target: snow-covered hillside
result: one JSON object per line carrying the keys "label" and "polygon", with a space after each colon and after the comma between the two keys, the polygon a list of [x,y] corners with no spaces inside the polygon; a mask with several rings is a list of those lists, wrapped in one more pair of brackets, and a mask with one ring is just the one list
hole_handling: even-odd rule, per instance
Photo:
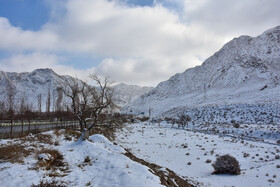
{"label": "snow-covered hillside", "polygon": [[149,92],[149,91],[153,89],[152,87],[142,87],[135,85],[127,85],[122,83],[112,87],[114,95],[113,94],[113,99],[116,105],[122,107],[132,102],[139,97],[144,94]]}
{"label": "snow-covered hillside", "polygon": [[[46,103],[49,91],[50,91],[51,103],[51,110],[53,110],[58,96],[57,88],[60,87],[60,83],[65,79],[69,80],[74,78],[70,76],[62,76],[57,74],[51,69],[38,69],[29,73],[29,72],[20,73],[0,71],[0,101],[4,101],[7,97],[7,91],[8,85],[12,85],[15,89],[16,93],[15,99],[18,104],[22,98],[24,98],[26,103],[31,104],[34,110],[38,110],[38,97],[41,93],[41,98],[42,105],[41,109],[43,112],[46,108]],[[133,101],[141,95],[148,92],[153,88],[149,87],[143,87],[132,85],[119,84],[112,87],[113,93],[114,93],[113,98],[115,104],[120,108],[125,105]],[[63,98],[63,105],[67,105],[67,99]]]}
{"label": "snow-covered hillside", "polygon": [[209,58],[200,66],[188,69],[185,72],[176,74],[166,81],[162,82],[155,88],[148,93],[143,95],[132,103],[126,106],[121,110],[125,113],[131,113],[138,114],[144,112],[147,114],[150,107],[153,115],[159,115],[165,113],[167,115],[175,111],[193,108],[210,107],[218,105],[234,107],[243,104],[258,105],[262,103],[279,103],[280,84],[280,26],[277,26],[256,37],[242,36],[235,38],[226,44],[217,52]]}
{"label": "snow-covered hillside", "polygon": [[57,87],[59,87],[59,83],[64,79],[73,79],[73,77],[67,76],[61,76],[57,74],[51,69],[37,69],[29,73],[29,72],[18,73],[12,72],[8,72],[0,71],[0,101],[4,101],[7,97],[7,91],[8,85],[12,85],[16,93],[15,100],[17,104],[23,97],[25,100],[25,102],[32,106],[33,110],[38,110],[38,96],[41,95],[41,103],[42,105],[41,110],[44,111],[45,109],[47,97],[49,92],[51,97],[51,109],[53,109],[58,94],[57,91]]}

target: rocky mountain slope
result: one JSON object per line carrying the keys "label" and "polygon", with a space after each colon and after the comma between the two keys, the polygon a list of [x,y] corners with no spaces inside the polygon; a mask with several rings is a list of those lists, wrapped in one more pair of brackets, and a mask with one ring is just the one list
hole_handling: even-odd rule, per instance
{"label": "rocky mountain slope", "polygon": [[264,103],[279,103],[280,84],[280,26],[277,26],[256,37],[245,36],[241,36],[232,40],[224,45],[219,51],[204,61],[203,65],[188,69],[185,72],[176,74],[166,81],[162,82],[155,88],[148,93],[143,95],[132,103],[123,108],[121,112],[128,113],[132,113],[136,114],[143,113],[147,114],[150,107],[154,116],[173,114],[193,108],[229,105],[249,104]]}
{"label": "rocky mountain slope", "polygon": [[[69,80],[74,78],[70,76],[61,76],[57,74],[51,69],[38,69],[30,72],[17,73],[0,71],[0,101],[4,101],[7,100],[7,89],[9,85],[15,88],[16,93],[15,98],[16,103],[20,102],[21,98],[24,98],[26,103],[30,104],[34,110],[38,110],[38,96],[41,95],[41,99],[42,103],[41,109],[43,112],[46,108],[46,103],[49,91],[50,92],[51,104],[51,110],[53,110],[58,96],[57,88],[61,85],[58,84],[63,81],[64,78]],[[114,94],[113,99],[116,105],[120,108],[124,105],[135,100],[139,96],[151,90],[151,87],[145,87],[133,86],[122,84],[120,84],[112,87]],[[63,106],[69,105],[69,101],[64,98],[62,104]]]}

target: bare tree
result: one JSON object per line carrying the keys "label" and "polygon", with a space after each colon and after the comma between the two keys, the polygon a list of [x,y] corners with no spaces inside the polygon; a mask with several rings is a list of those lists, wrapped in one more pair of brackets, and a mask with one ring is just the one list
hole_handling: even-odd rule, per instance
{"label": "bare tree", "polygon": [[20,99],[19,114],[21,122],[22,129],[21,130],[21,135],[23,135],[24,120],[24,116],[26,108],[26,101],[25,103],[26,99],[25,94],[23,94]]}
{"label": "bare tree", "polygon": [[152,119],[151,118],[152,109],[149,105],[148,113],[149,117],[149,126]]}
{"label": "bare tree", "polygon": [[110,82],[108,77],[105,77],[103,80],[96,75],[91,73],[90,79],[98,85],[95,87],[91,86],[84,82],[80,80],[76,79],[69,80],[65,79],[63,83],[61,84],[61,88],[63,92],[71,101],[71,110],[75,115],[79,122],[82,135],[81,139],[87,138],[89,132],[97,123],[100,113],[105,109],[109,107],[112,103],[112,93],[110,87],[111,82]]}
{"label": "bare tree", "polygon": [[6,111],[6,106],[4,101],[0,101],[0,119],[3,119],[4,116]]}
{"label": "bare tree", "polygon": [[32,106],[27,104],[26,107],[26,109],[24,115],[25,118],[28,122],[28,133],[30,131],[31,125],[31,120],[35,118],[35,114],[36,113],[32,112]]}
{"label": "bare tree", "polygon": [[51,100],[50,95],[50,90],[49,88],[46,102],[46,112],[49,113],[50,111]]}
{"label": "bare tree", "polygon": [[38,107],[38,112],[41,113],[42,109],[42,97],[41,92],[40,95],[39,93],[37,97],[38,101],[37,100]]}
{"label": "bare tree", "polygon": [[62,110],[62,104],[63,96],[63,92],[61,88],[57,88],[57,98],[55,106],[56,104],[56,111],[61,112]]}
{"label": "bare tree", "polygon": [[16,89],[14,85],[10,84],[7,87],[7,97],[6,101],[8,102],[7,106],[8,104],[8,117],[11,123],[11,138],[13,135],[13,124],[15,113],[15,99]]}
{"label": "bare tree", "polygon": [[187,124],[188,126],[188,122],[192,120],[191,119],[188,115],[183,114],[179,114],[181,115],[178,115],[178,127],[181,126],[182,126],[183,129]]}

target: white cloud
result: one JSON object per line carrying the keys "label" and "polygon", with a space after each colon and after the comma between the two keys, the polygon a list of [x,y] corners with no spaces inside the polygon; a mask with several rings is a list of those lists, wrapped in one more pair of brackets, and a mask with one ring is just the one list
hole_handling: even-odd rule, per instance
{"label": "white cloud", "polygon": [[184,7],[184,17],[185,21],[189,22],[193,24],[198,24],[202,26],[206,29],[222,37],[236,37],[240,35],[248,35],[255,36],[260,34],[264,31],[268,29],[276,26],[280,24],[280,13],[279,9],[280,5],[280,0],[213,0],[184,0],[185,9]]}
{"label": "white cloud", "polygon": [[[147,86],[154,86],[158,83],[173,75],[173,72],[181,72],[185,70],[185,66],[184,62],[186,58],[181,56],[177,57],[165,58],[154,56],[155,57],[141,58],[136,58],[116,59],[108,58],[103,60],[94,70],[94,72],[100,75],[104,76],[109,75],[112,80],[129,84],[133,84],[137,83],[138,85]],[[193,63],[192,65],[198,64],[200,62],[198,58],[192,58],[190,55],[189,60]]]}
{"label": "white cloud", "polygon": [[[88,69],[103,75],[110,75],[114,81],[134,84],[153,85],[168,78],[178,72],[182,72],[187,68],[197,65],[216,51],[227,41],[242,34],[256,35],[279,24],[280,11],[277,10],[280,5],[279,0],[210,0],[157,0],[152,7],[129,6],[119,0],[65,0],[61,1],[54,0],[50,1],[52,9],[52,19],[38,31],[26,31],[13,26],[4,18],[0,18],[0,50],[16,51],[15,57],[0,61],[0,68],[12,71],[19,68],[28,69],[40,67],[51,67],[59,73],[67,71],[72,75],[80,76],[82,71],[66,65],[60,65],[60,58],[52,54],[67,52],[96,56],[103,59],[97,67],[93,65]],[[167,8],[174,4],[184,10],[177,13]],[[17,50],[29,50],[33,53],[20,55]],[[29,64],[33,61],[42,62],[39,64]]]}
{"label": "white cloud", "polygon": [[0,17],[0,50],[10,50],[14,51],[23,50],[39,50],[54,49],[56,45],[57,39],[54,33],[42,30],[43,31],[36,31],[38,32],[31,31],[27,31],[23,30],[20,28],[12,26],[7,18]]}
{"label": "white cloud", "polygon": [[221,46],[223,42],[221,38],[203,30],[198,26],[187,26],[180,21],[180,17],[159,4],[152,7],[130,7],[123,4],[119,4],[115,1],[110,1],[99,0],[91,1],[89,0],[77,1],[70,0],[64,7],[67,13],[56,21],[45,25],[44,29],[55,32],[59,36],[61,48],[71,51],[76,51],[90,53],[93,55],[104,56],[104,59],[99,66],[94,69],[100,73],[110,75],[115,81],[139,84],[155,84],[170,77],[175,73],[184,71],[185,69],[201,63],[200,59],[204,59]]}
{"label": "white cloud", "polygon": [[11,57],[3,59],[0,60],[0,70],[6,71],[19,72],[30,72],[34,70],[34,69],[45,68],[49,68],[53,69],[56,73],[63,75],[70,75],[75,77],[79,77],[85,80],[88,77],[89,73],[93,73],[93,69],[89,69],[85,71],[79,70],[74,68],[70,66],[61,65],[60,66],[59,61],[64,60],[63,58],[57,56],[57,55],[45,53],[37,52],[33,52],[35,53],[20,54],[16,54]]}
{"label": "white cloud", "polygon": [[35,52],[36,53],[20,54],[16,54],[9,58],[2,59],[0,62],[0,69],[6,71],[11,71],[11,70],[15,72],[27,71],[31,71],[38,68],[47,68],[53,65],[58,62],[58,58],[57,57],[53,55]]}

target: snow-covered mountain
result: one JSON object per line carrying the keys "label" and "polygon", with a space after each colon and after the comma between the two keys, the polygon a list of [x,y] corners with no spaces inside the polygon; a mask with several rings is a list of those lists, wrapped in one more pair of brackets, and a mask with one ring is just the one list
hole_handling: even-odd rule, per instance
{"label": "snow-covered mountain", "polygon": [[[62,76],[57,74],[51,69],[38,69],[29,73],[27,72],[22,73],[8,72],[0,71],[0,101],[4,101],[7,97],[7,89],[10,84],[15,89],[16,95],[15,97],[16,103],[19,103],[22,97],[24,97],[26,103],[32,104],[33,109],[38,110],[38,96],[41,95],[41,109],[43,112],[46,108],[46,103],[49,91],[50,91],[51,104],[51,110],[53,110],[58,96],[57,88],[59,87],[61,82],[65,79],[69,80],[74,78],[70,76]],[[133,101],[138,97],[143,94],[148,92],[153,88],[149,87],[143,87],[132,85],[119,84],[112,87],[114,95],[113,99],[115,104],[120,108],[126,104],[128,104]],[[63,98],[63,105],[67,105],[67,99]]]}
{"label": "snow-covered mountain", "polygon": [[121,112],[128,113],[132,113],[136,114],[143,113],[147,114],[150,107],[154,116],[162,114],[168,115],[175,111],[186,111],[186,109],[216,106],[230,106],[244,104],[248,104],[253,105],[257,103],[279,103],[280,84],[280,26],[277,26],[256,37],[245,36],[241,36],[232,40],[224,45],[219,51],[204,61],[203,65],[188,69],[185,72],[176,74],[166,81],[162,82],[155,88],[148,93],[143,95],[132,103],[123,108]]}
{"label": "snow-covered mountain", "polygon": [[114,103],[120,107],[122,107],[132,102],[139,97],[144,94],[149,92],[149,91],[153,89],[153,87],[142,87],[135,85],[127,85],[123,83],[121,83],[112,87],[113,91],[113,97]]}
{"label": "snow-covered mountain", "polygon": [[50,92],[50,109],[53,110],[57,99],[58,94],[57,89],[59,87],[59,83],[66,79],[74,79],[70,76],[61,76],[57,74],[51,69],[36,69],[35,71],[29,72],[18,73],[14,72],[8,72],[0,71],[0,101],[5,101],[7,98],[7,94],[9,85],[13,87],[16,93],[15,98],[15,103],[19,103],[22,98],[24,98],[26,104],[32,105],[33,110],[38,110],[38,98],[41,94],[41,111],[45,111],[46,107],[46,103],[49,92]]}

